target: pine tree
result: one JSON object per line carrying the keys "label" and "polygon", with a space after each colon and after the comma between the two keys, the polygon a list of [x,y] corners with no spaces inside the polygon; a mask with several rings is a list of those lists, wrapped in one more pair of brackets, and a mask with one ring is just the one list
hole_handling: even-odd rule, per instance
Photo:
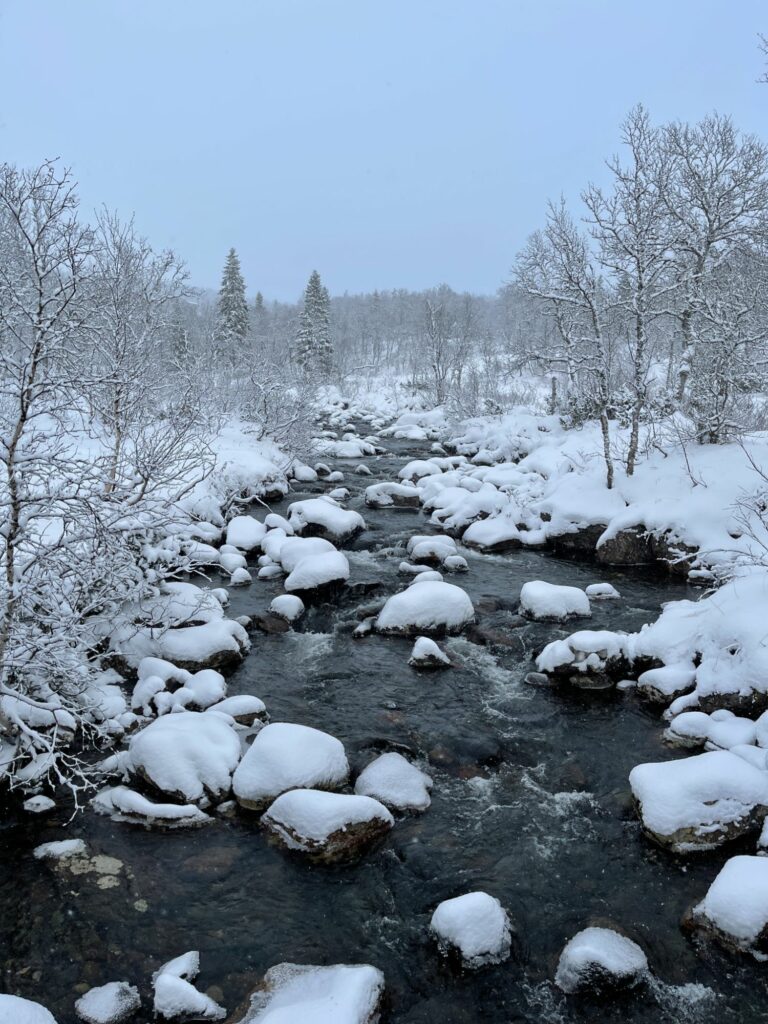
{"label": "pine tree", "polygon": [[245,284],[236,252],[233,247],[229,252],[224,268],[217,306],[217,315],[215,333],[216,345],[219,351],[228,355],[234,362],[238,353],[242,350],[249,328],[248,308],[245,296]]}
{"label": "pine tree", "polygon": [[303,307],[299,315],[298,326],[295,341],[295,361],[305,374],[316,373],[326,377],[331,371],[333,359],[333,349],[330,327],[330,298],[327,288],[323,287],[318,271],[312,271],[304,295]]}

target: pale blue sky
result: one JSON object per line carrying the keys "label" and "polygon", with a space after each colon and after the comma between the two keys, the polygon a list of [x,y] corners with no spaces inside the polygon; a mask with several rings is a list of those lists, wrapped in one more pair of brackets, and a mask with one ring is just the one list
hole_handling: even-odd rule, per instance
{"label": "pale blue sky", "polygon": [[445,281],[457,288],[492,293],[501,283],[526,235],[540,223],[547,196],[576,195],[585,181],[602,177],[601,160],[616,148],[618,123],[634,102],[643,101],[656,119],[695,119],[714,109],[732,114],[739,126],[768,138],[768,87],[755,84],[763,68],[756,34],[768,31],[766,0],[233,0],[0,0],[0,159],[25,164],[56,155],[73,167],[87,211],[103,202],[130,215],[157,246],[171,245],[186,259],[195,285],[217,286],[226,250],[237,247],[251,295],[258,287],[270,298],[295,299],[315,266],[333,293],[397,287],[420,288]]}

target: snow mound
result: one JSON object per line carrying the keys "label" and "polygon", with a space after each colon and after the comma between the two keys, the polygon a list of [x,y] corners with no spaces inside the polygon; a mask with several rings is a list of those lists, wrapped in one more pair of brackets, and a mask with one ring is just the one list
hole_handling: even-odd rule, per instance
{"label": "snow mound", "polygon": [[19,997],[7,994],[0,994],[0,1024],[58,1024],[50,1012],[38,1003]]}
{"label": "snow mound", "polygon": [[640,764],[631,771],[629,779],[645,832],[658,843],[677,852],[712,849],[724,842],[757,828],[768,811],[768,775],[729,751],[714,751],[674,761]]}
{"label": "snow mound", "polygon": [[588,927],[575,935],[565,946],[560,957],[555,977],[555,984],[563,991],[569,994],[582,991],[599,991],[612,987],[632,987],[648,977],[648,963],[645,953],[635,942],[611,929],[600,927]]}
{"label": "snow mound", "polygon": [[392,810],[405,811],[425,811],[430,805],[431,801],[429,793],[433,784],[432,779],[397,752],[388,752],[379,756],[362,771],[355,784],[355,794],[374,798]]}
{"label": "snow mound", "polygon": [[606,583],[597,583],[586,586],[585,590],[587,597],[591,600],[608,600],[619,599],[621,596],[618,590],[612,584]]}
{"label": "snow mound", "polygon": [[100,791],[91,801],[91,805],[96,813],[110,816],[113,820],[151,827],[156,826],[169,828],[186,827],[206,824],[212,821],[211,817],[193,804],[174,804],[154,802],[125,786],[115,786]]}
{"label": "snow mound", "polygon": [[729,749],[742,745],[754,745],[757,740],[757,724],[750,719],[739,717],[726,709],[722,709],[709,715],[698,711],[684,712],[672,718],[664,735],[666,740],[679,746],[690,747],[704,746],[706,750]]}
{"label": "snow mound", "polygon": [[365,529],[365,522],[360,514],[354,511],[342,509],[332,500],[326,497],[310,499],[292,503],[288,508],[290,524],[297,533],[309,532],[338,543],[349,539]]}
{"label": "snow mound", "polygon": [[208,713],[219,713],[230,717],[239,725],[250,727],[254,725],[256,721],[266,722],[269,718],[264,702],[258,697],[248,694],[240,694],[230,696],[206,709]]}
{"label": "snow mound", "polygon": [[192,982],[199,972],[199,952],[191,951],[164,964],[153,976],[154,996],[154,1009],[156,1016],[169,1020],[217,1021],[226,1017],[226,1010],[205,994],[200,992],[193,986]]}
{"label": "snow mound", "polygon": [[273,558],[279,562],[286,573],[291,573],[305,557],[321,555],[336,551],[335,546],[329,541],[319,537],[312,537],[304,538],[290,537],[281,540],[277,549],[271,548]]}
{"label": "snow mound", "polygon": [[151,723],[131,738],[128,754],[130,768],[161,792],[175,797],[183,802],[196,803],[209,799],[216,801],[224,798],[231,788],[232,775],[240,759],[240,742],[236,733],[222,717],[213,714],[184,711],[162,717]]}
{"label": "snow mound", "polygon": [[488,552],[501,551],[521,546],[521,535],[516,522],[516,517],[507,513],[502,512],[484,519],[479,519],[471,523],[462,536],[462,543],[469,547]]}
{"label": "snow mound", "polygon": [[432,915],[430,927],[437,937],[440,946],[445,953],[455,950],[459,953],[465,966],[474,969],[485,965],[498,963],[508,958],[511,946],[511,926],[507,914],[498,899],[478,890],[440,903]]}
{"label": "snow mound", "polygon": [[321,587],[344,583],[349,578],[350,572],[348,560],[342,552],[335,550],[324,554],[307,556],[301,560],[285,580],[284,587],[287,592],[302,592],[315,590]]}
{"label": "snow mound", "polygon": [[275,597],[272,601],[269,609],[271,613],[285,619],[290,622],[296,621],[304,614],[305,608],[304,604],[300,598],[294,595],[286,594]]}
{"label": "snow mound", "polygon": [[584,591],[575,587],[550,584],[544,581],[530,581],[523,585],[520,595],[520,610],[523,615],[536,620],[562,621],[572,616],[591,616],[589,599]]}
{"label": "snow mound", "polygon": [[467,593],[457,586],[443,582],[423,581],[418,580],[404,591],[390,597],[376,619],[375,628],[381,632],[405,633],[434,632],[456,633],[474,619],[474,608]]}
{"label": "snow mound", "polygon": [[24,800],[23,807],[28,813],[37,814],[46,813],[56,807],[55,801],[49,797],[41,795],[37,795]]}
{"label": "snow mound", "polygon": [[378,1020],[385,982],[382,972],[370,965],[343,965],[321,966],[282,963],[268,970],[259,989],[252,997],[249,1010],[239,1024],[341,1024],[374,1024]]}
{"label": "snow mound", "polygon": [[121,1024],[132,1016],[140,1007],[141,1001],[138,989],[127,982],[112,982],[91,989],[75,1002],[75,1009],[78,1017],[87,1024]]}
{"label": "snow mound", "polygon": [[262,825],[286,848],[304,853],[329,862],[357,856],[391,829],[395,821],[385,806],[373,798],[359,795],[348,795],[309,789],[293,789],[276,798],[262,818]]}
{"label": "snow mound", "polygon": [[366,506],[374,508],[403,507],[419,508],[420,500],[420,493],[417,487],[406,484],[401,484],[393,482],[383,482],[368,486],[365,491],[364,498]]}
{"label": "snow mound", "polygon": [[236,798],[241,805],[251,809],[260,809],[281,794],[292,789],[309,789],[315,787],[331,789],[345,785],[349,775],[349,766],[343,744],[333,736],[311,727],[288,723],[273,723],[262,729],[246,752],[234,775],[233,787]]}
{"label": "snow mound", "polygon": [[692,911],[692,923],[713,932],[718,939],[730,947],[750,952],[755,958],[763,961],[768,960],[768,857],[743,855],[734,857],[727,861],[711,885],[705,897]]}
{"label": "snow mound", "polygon": [[227,526],[226,543],[246,552],[259,548],[266,533],[267,527],[250,516],[240,515],[231,519]]}
{"label": "snow mound", "polygon": [[433,639],[426,637],[418,637],[415,642],[409,659],[408,664],[415,667],[428,669],[450,667],[451,663],[450,658]]}

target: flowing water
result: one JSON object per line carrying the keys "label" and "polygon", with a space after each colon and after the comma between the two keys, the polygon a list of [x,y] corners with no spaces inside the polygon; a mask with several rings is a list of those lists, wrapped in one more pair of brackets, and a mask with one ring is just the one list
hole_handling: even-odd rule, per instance
{"label": "flowing water", "polygon": [[[85,813],[67,825],[68,811],[42,821],[8,815],[0,824],[0,956],[5,972],[3,989],[40,1000],[55,1013],[60,1024],[74,1023],[73,1001],[84,987],[122,978],[140,985],[148,1007],[150,974],[162,962],[191,948],[202,951],[200,984],[233,1010],[269,966],[284,961],[311,963],[368,962],[384,970],[387,986],[386,1020],[406,1024],[545,1022],[764,1022],[768,998],[764,966],[693,944],[680,930],[680,917],[703,894],[731,850],[679,859],[643,839],[628,795],[627,774],[636,763],[679,756],[662,745],[660,719],[630,693],[568,693],[525,685],[532,657],[546,642],[571,631],[553,624],[519,624],[513,610],[522,584],[531,578],[581,586],[606,579],[621,590],[622,601],[594,603],[590,627],[634,630],[657,616],[662,602],[687,596],[686,586],[656,577],[610,571],[525,550],[498,557],[467,553],[471,571],[452,580],[468,590],[486,625],[507,636],[506,646],[484,647],[459,637],[445,642],[455,668],[422,674],[406,666],[412,641],[391,637],[350,638],[358,607],[404,586],[396,571],[408,536],[425,530],[425,517],[416,510],[366,510],[361,493],[375,479],[393,479],[405,460],[424,452],[396,443],[393,454],[369,460],[374,478],[353,476],[354,463],[338,464],[369,526],[349,552],[353,586],[337,602],[312,608],[292,633],[254,636],[250,654],[229,680],[230,693],[252,692],[265,700],[273,721],[295,721],[329,731],[343,740],[355,771],[384,749],[396,749],[418,760],[434,778],[433,804],[425,814],[399,820],[385,843],[354,866],[313,866],[266,843],[254,816],[223,819],[200,830],[155,833]],[[614,999],[564,998],[550,983],[562,944],[587,923],[618,923],[646,949],[655,977],[654,985]],[[437,902],[477,888],[497,896],[513,917],[517,933],[511,961],[475,972],[458,973],[439,956],[427,928]],[[44,841],[80,836],[93,852],[118,859],[123,866],[100,887],[98,874],[59,873],[31,858],[33,848]],[[230,615],[265,610],[281,584],[259,582],[231,593]],[[304,491],[273,507],[279,512]]]}

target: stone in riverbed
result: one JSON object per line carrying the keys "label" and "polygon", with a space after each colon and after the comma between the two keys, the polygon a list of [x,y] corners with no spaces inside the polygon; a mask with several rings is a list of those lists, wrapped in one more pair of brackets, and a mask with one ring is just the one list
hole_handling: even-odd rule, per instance
{"label": "stone in riverbed", "polygon": [[702,902],[693,908],[684,920],[684,926],[710,935],[726,947],[739,952],[747,952],[760,961],[768,961],[768,858],[761,856],[743,856],[730,858],[716,877]]}
{"label": "stone in riverbed", "polygon": [[458,953],[464,966],[473,969],[487,965],[500,963],[510,956],[512,930],[508,916],[498,899],[484,892],[477,891],[441,902],[432,915],[430,928],[437,938],[442,952],[446,954]]}
{"label": "stone in riverbed", "polygon": [[226,1017],[226,1010],[207,995],[197,990],[192,983],[199,972],[200,961],[199,952],[190,951],[164,964],[153,976],[155,1015],[166,1020],[187,1021],[218,1021]]}
{"label": "stone in riverbed", "polygon": [[379,801],[366,796],[354,796],[309,789],[293,789],[276,798],[260,821],[269,834],[283,847],[299,852],[311,859],[328,863],[355,859],[386,835],[395,822],[391,814]]}
{"label": "stone in riverbed", "polygon": [[379,970],[369,965],[342,965],[320,966],[283,963],[269,969],[257,991],[251,997],[250,1005],[244,1016],[238,1017],[237,1024],[256,1024],[281,1021],[285,1024],[300,1022],[307,1024],[374,1024],[378,1021],[384,990],[384,976]]}
{"label": "stone in riverbed", "polygon": [[649,975],[647,959],[642,949],[633,941],[613,929],[598,927],[588,927],[575,935],[565,946],[560,957],[554,983],[565,993],[588,992],[598,994],[613,989],[630,988],[647,979]]}
{"label": "stone in riverbed", "polygon": [[0,1023],[5,1024],[58,1024],[52,1014],[43,1006],[30,1000],[8,994],[0,994]]}
{"label": "stone in riverbed", "polygon": [[374,798],[382,803],[391,810],[420,812],[426,810],[431,802],[429,793],[433,784],[431,778],[411,763],[399,753],[393,751],[381,754],[362,771],[355,784],[355,793]]}
{"label": "stone in riverbed", "polygon": [[412,650],[408,663],[412,667],[423,669],[438,669],[452,667],[450,659],[446,653],[441,649],[435,641],[427,637],[418,637]]}
{"label": "stone in riverbed", "polygon": [[127,982],[113,982],[91,989],[75,1002],[76,1015],[86,1024],[122,1024],[135,1014],[140,1007],[141,1001],[138,989]]}

